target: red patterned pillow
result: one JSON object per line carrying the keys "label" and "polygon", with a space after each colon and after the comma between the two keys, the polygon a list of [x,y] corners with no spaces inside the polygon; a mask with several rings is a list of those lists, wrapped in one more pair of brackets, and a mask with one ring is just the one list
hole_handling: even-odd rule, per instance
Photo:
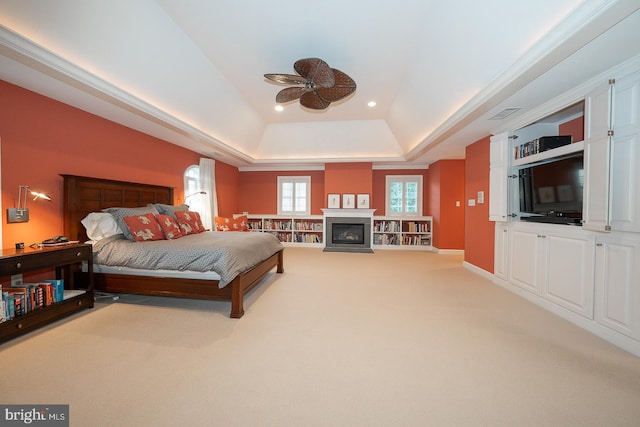
{"label": "red patterned pillow", "polygon": [[180,227],[176,221],[171,215],[166,215],[160,214],[155,216],[164,234],[165,238],[170,240],[179,238],[183,236],[182,232]]}
{"label": "red patterned pillow", "polygon": [[199,213],[191,211],[177,211],[175,212],[177,219],[177,221],[181,229],[183,235],[195,234],[200,233],[206,231],[201,221]]}
{"label": "red patterned pillow", "polygon": [[248,231],[248,226],[247,217],[243,215],[235,218],[219,217],[215,217],[214,221],[215,221],[217,231]]}
{"label": "red patterned pillow", "polygon": [[147,213],[139,215],[129,216],[123,218],[130,232],[136,241],[164,240],[164,234],[153,213]]}

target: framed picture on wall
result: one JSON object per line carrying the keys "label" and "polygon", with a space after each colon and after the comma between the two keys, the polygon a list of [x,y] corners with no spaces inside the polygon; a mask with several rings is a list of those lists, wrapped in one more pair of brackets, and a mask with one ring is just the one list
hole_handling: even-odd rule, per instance
{"label": "framed picture on wall", "polygon": [[328,205],[327,203],[328,208],[335,209],[339,209],[340,207],[340,194],[328,194]]}
{"label": "framed picture on wall", "polygon": [[357,197],[357,208],[362,208],[367,209],[370,207],[369,204],[369,194],[358,194]]}
{"label": "framed picture on wall", "polygon": [[353,194],[343,194],[342,201],[342,208],[345,209],[351,209],[355,208],[355,195]]}

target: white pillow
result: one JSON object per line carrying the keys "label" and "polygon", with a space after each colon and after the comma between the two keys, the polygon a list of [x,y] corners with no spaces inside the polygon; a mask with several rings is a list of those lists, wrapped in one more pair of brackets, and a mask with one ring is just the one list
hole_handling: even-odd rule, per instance
{"label": "white pillow", "polygon": [[97,241],[110,236],[118,234],[123,234],[123,232],[118,225],[113,215],[106,212],[94,212],[87,215],[81,222],[86,229],[88,238],[93,241]]}

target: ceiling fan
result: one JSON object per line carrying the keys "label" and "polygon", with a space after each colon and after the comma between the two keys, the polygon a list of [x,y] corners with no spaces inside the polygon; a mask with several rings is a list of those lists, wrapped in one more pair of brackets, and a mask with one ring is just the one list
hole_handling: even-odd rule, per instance
{"label": "ceiling fan", "polygon": [[355,81],[345,73],[336,69],[330,68],[326,62],[318,58],[305,58],[295,62],[294,69],[299,75],[285,74],[265,74],[264,77],[279,84],[296,85],[282,90],[276,95],[276,102],[284,103],[299,99],[301,105],[307,108],[317,110],[324,110],[332,103],[347,97],[355,91],[356,87]]}

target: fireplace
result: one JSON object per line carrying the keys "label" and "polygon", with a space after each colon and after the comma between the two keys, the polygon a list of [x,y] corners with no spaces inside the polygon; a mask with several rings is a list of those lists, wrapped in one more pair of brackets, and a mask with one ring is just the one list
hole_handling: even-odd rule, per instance
{"label": "fireplace", "polygon": [[371,217],[335,217],[327,216],[325,219],[326,230],[325,231],[326,241],[324,251],[329,252],[349,252],[372,253],[371,242]]}

